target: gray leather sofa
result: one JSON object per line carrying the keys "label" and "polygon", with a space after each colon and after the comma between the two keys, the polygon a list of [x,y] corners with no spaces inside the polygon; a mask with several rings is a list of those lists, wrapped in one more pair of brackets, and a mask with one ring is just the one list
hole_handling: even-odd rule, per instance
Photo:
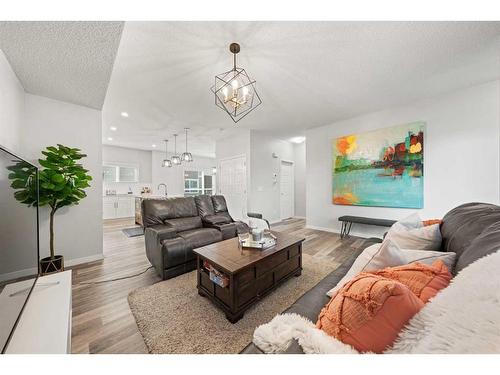
{"label": "gray leather sofa", "polygon": [[[500,206],[482,203],[467,203],[454,208],[445,215],[440,228],[443,240],[441,250],[447,252],[456,252],[457,258],[454,271],[454,275],[467,266],[482,257],[500,250]],[[306,293],[284,312],[289,313],[296,313],[315,322],[323,306],[330,300],[325,293],[335,286],[348,271],[359,254],[368,246],[382,240],[378,239],[368,239],[360,249],[353,253],[351,257],[338,268],[327,276],[314,287]],[[246,354],[262,354],[261,350],[251,342],[241,353]],[[293,342],[285,353],[294,354],[304,353],[297,342]]]}
{"label": "gray leather sofa", "polygon": [[196,259],[193,249],[208,245],[225,239],[235,237],[238,231],[250,231],[245,223],[234,221],[227,211],[226,201],[223,196],[200,196],[195,198],[191,197],[164,199],[143,199],[141,208],[144,228],[146,255],[158,274],[165,280],[196,269]]}

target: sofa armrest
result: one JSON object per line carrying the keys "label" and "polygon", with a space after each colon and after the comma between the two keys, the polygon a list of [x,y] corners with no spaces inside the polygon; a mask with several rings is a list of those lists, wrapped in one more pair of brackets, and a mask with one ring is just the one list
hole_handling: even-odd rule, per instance
{"label": "sofa armrest", "polygon": [[225,223],[223,224],[216,224],[212,225],[212,227],[220,231],[222,235],[222,239],[224,240],[236,237],[236,224],[234,223]]}
{"label": "sofa armrest", "polygon": [[163,259],[162,250],[162,242],[169,239],[176,238],[177,236],[177,231],[173,227],[169,225],[158,224],[148,227],[146,227],[144,231],[146,254],[147,257],[150,262],[155,268],[158,275],[163,278],[164,263]]}
{"label": "sofa armrest", "polygon": [[209,215],[202,218],[203,223],[209,226],[225,224],[230,223],[230,220],[225,216],[214,214],[216,215]]}
{"label": "sofa armrest", "polygon": [[167,239],[173,238],[177,236],[177,231],[172,225],[166,225],[161,224],[155,225],[145,228],[145,236],[155,240],[158,244]]}

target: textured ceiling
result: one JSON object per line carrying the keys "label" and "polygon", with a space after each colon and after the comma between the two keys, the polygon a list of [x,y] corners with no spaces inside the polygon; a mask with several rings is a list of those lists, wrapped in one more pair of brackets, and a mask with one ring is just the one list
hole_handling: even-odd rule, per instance
{"label": "textured ceiling", "polygon": [[[161,145],[160,140],[187,126],[193,128],[192,147],[194,152],[204,155],[214,155],[214,139],[235,128],[261,129],[283,138],[304,134],[305,129],[331,123],[337,120],[410,102],[498,78],[499,74],[499,52],[500,22],[126,22],[103,110],[104,119],[103,142],[150,149],[153,143]],[[216,107],[210,90],[215,75],[231,68],[232,58],[227,46],[232,42],[239,42],[241,46],[238,62],[256,81],[263,104],[235,126],[229,116]],[[120,117],[122,110],[131,114],[128,118]],[[119,130],[111,132],[109,126],[116,126]],[[113,136],[113,143],[106,140],[107,136]]]}
{"label": "textured ceiling", "polygon": [[104,101],[123,27],[123,22],[0,22],[0,47],[5,53],[19,79],[27,92],[97,109],[101,109]]}

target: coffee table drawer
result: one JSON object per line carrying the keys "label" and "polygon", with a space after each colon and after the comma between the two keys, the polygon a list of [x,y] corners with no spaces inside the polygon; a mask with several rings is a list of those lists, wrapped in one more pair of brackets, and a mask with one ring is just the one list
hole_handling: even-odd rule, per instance
{"label": "coffee table drawer", "polygon": [[287,276],[292,272],[300,267],[300,258],[301,257],[297,256],[292,258],[285,263],[277,267],[274,272],[276,282]]}
{"label": "coffee table drawer", "polygon": [[273,274],[274,273],[270,272],[257,279],[253,282],[245,285],[239,288],[237,292],[238,298],[238,308],[242,307],[245,304],[262,293],[266,291],[271,288],[274,284],[274,279]]}
{"label": "coffee table drawer", "polygon": [[240,285],[244,285],[254,280],[255,278],[255,268],[253,267],[248,268],[248,269],[238,273],[235,277],[235,281]]}
{"label": "coffee table drawer", "polygon": [[292,247],[289,250],[289,258],[291,258],[297,256],[299,253],[299,245],[296,245]]}
{"label": "coffee table drawer", "polygon": [[259,278],[265,273],[269,272],[277,266],[287,261],[288,257],[288,251],[282,251],[266,258],[258,263],[257,262],[256,269],[256,277]]}

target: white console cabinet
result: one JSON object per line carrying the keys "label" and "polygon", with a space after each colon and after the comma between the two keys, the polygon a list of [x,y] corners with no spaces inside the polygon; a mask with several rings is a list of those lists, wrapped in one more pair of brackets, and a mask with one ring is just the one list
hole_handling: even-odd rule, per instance
{"label": "white console cabinet", "polygon": [[135,197],[131,195],[122,195],[118,196],[103,196],[103,219],[115,219],[120,218],[135,217]]}
{"label": "white console cabinet", "polygon": [[60,354],[71,353],[71,326],[72,322],[71,271],[63,272],[41,277],[37,281],[6,349],[6,353],[15,354]]}

